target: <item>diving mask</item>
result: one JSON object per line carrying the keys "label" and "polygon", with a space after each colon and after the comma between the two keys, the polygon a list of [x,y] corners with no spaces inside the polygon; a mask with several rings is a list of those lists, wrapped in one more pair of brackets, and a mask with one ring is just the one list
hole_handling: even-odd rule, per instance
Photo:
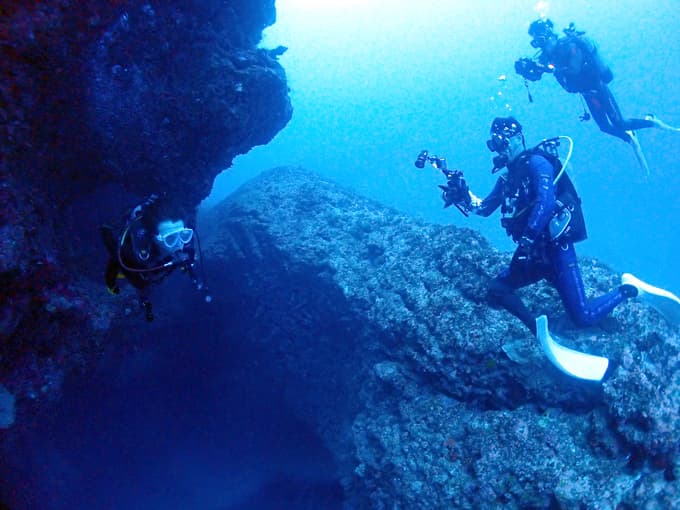
{"label": "diving mask", "polygon": [[185,245],[191,242],[193,235],[193,229],[185,227],[182,221],[173,222],[171,221],[165,221],[158,224],[158,235],[156,236],[156,240],[169,250],[175,250],[180,249]]}

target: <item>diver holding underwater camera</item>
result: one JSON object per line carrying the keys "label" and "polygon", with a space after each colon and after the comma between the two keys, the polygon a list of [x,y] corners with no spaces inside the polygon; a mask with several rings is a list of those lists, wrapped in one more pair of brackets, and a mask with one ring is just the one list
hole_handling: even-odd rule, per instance
{"label": "diver holding underwater camera", "polygon": [[[447,179],[446,185],[440,185],[445,208],[454,205],[467,217],[471,212],[486,218],[500,208],[502,216],[501,225],[518,246],[508,267],[490,282],[487,298],[491,305],[502,307],[521,320],[534,335],[548,335],[547,320],[532,313],[514,291],[546,279],[558,292],[569,316],[576,325],[584,327],[595,324],[606,316],[619,304],[638,295],[638,287],[628,279],[610,292],[590,300],[586,297],[584,284],[578,265],[574,244],[587,238],[580,197],[564,169],[572,154],[573,143],[569,137],[563,136],[545,140],[535,147],[527,149],[521,125],[514,117],[500,117],[493,120],[487,147],[494,153],[492,174],[503,170],[489,195],[482,199],[471,192],[460,170],[447,170],[444,158],[429,155],[425,150],[420,152],[415,162],[416,167],[423,168],[427,161],[443,172]],[[563,165],[557,150],[562,139],[568,140],[571,147]],[[588,359],[606,360],[583,353],[576,353]],[[582,377],[567,369],[559,367],[572,375]],[[604,372],[592,378],[604,376]]]}
{"label": "diver holding underwater camera", "polygon": [[617,102],[609,87],[614,77],[610,68],[603,60],[596,43],[587,37],[584,31],[576,29],[573,22],[563,30],[563,36],[559,36],[553,29],[554,25],[550,19],[542,18],[531,23],[528,33],[532,38],[530,45],[539,51],[531,58],[526,57],[520,58],[515,62],[515,72],[522,76],[531,102],[534,100],[529,91],[528,81],[538,82],[544,73],[552,74],[563,89],[568,92],[580,94],[589,111],[584,111],[580,118],[584,121],[593,119],[601,131],[616,137],[629,144],[633,149],[636,157],[645,174],[649,176],[649,169],[635,131],[646,128],[655,128],[678,132],[680,129],[670,126],[650,113],[641,118],[625,118],[622,114]]}

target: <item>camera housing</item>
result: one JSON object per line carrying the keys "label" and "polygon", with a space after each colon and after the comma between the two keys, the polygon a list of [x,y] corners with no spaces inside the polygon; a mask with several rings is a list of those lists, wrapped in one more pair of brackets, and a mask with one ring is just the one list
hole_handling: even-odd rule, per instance
{"label": "camera housing", "polygon": [[447,165],[446,160],[444,157],[433,156],[430,160],[435,168],[439,169],[446,173],[447,169]]}
{"label": "camera housing", "polygon": [[544,72],[548,72],[544,66],[529,58],[519,58],[515,63],[515,71],[524,78],[531,81],[538,81]]}
{"label": "camera housing", "polygon": [[422,150],[418,155],[414,163],[416,167],[421,169],[424,168],[425,164],[428,159],[429,154],[427,150]]}
{"label": "camera housing", "polygon": [[471,200],[469,194],[469,189],[464,178],[463,173],[459,170],[442,170],[447,178],[447,184],[438,186],[442,191],[442,197],[445,209],[454,204],[465,216],[470,209],[470,204]]}

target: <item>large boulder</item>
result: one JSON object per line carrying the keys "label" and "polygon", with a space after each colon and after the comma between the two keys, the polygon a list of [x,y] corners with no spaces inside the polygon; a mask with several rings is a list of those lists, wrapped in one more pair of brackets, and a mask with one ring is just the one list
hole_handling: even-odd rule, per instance
{"label": "large boulder", "polygon": [[[485,301],[485,286],[509,261],[509,254],[499,252],[473,230],[425,224],[360,197],[302,168],[277,168],[248,183],[203,218],[206,256],[217,302],[230,302],[229,313],[240,313],[248,327],[243,340],[260,344],[276,356],[299,412],[316,425],[341,463],[345,486],[355,508],[569,508],[668,507],[679,500],[675,478],[680,411],[678,398],[680,346],[677,334],[656,311],[635,300],[619,306],[600,326],[579,330],[566,318],[556,291],[541,283],[521,293],[535,313],[546,313],[567,345],[611,358],[611,369],[603,385],[570,379],[549,363],[536,341],[512,315],[492,308]],[[594,296],[616,285],[619,277],[597,260],[580,260],[588,295]]]}

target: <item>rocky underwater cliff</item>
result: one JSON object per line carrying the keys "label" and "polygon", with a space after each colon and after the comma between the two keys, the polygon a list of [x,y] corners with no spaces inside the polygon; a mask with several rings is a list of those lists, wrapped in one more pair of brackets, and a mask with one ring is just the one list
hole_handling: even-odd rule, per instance
{"label": "rocky underwater cliff", "polygon": [[[491,309],[485,302],[486,283],[508,263],[510,254],[498,252],[473,230],[425,224],[360,197],[302,168],[277,168],[247,184],[203,218],[210,278],[222,283],[214,290],[216,302],[230,302],[226,313],[238,315],[248,326],[242,340],[263,345],[263,351],[275,354],[293,405],[315,426],[337,457],[351,508],[670,508],[678,505],[677,459],[680,338],[657,312],[636,301],[621,306],[599,327],[576,330],[565,316],[557,294],[544,283],[524,290],[523,295],[532,310],[549,315],[566,344],[578,349],[608,356],[612,364],[604,384],[574,380],[558,371],[544,356],[537,341],[507,312]],[[588,295],[603,293],[618,283],[618,276],[596,260],[582,260],[582,268]]]}
{"label": "rocky underwater cliff", "polygon": [[231,165],[233,158],[269,141],[286,125],[292,114],[285,72],[276,59],[284,49],[258,49],[263,29],[276,21],[274,0],[236,0],[232,1],[172,0],[166,2],[33,0],[4,2],[0,10],[0,154],[0,380],[3,385],[5,424],[13,421],[14,398],[19,409],[28,401],[27,409],[58,397],[64,371],[87,366],[100,352],[109,326],[119,315],[120,306],[102,295],[102,279],[107,257],[99,233],[99,225],[120,222],[125,213],[152,193],[163,194],[180,206],[192,210],[209,194],[215,176]]}
{"label": "rocky underwater cliff", "polygon": [[[542,284],[521,292],[531,309],[546,314],[567,345],[611,358],[610,373],[601,385],[568,378],[547,361],[537,342],[514,317],[485,303],[486,285],[510,259],[473,230],[426,224],[375,203],[301,168],[278,168],[264,173],[199,218],[204,263],[213,300],[208,306],[188,285],[164,282],[177,292],[158,296],[156,321],[150,327],[137,314],[125,314],[135,297],[129,289],[112,298],[102,284],[107,255],[97,228],[159,189],[184,207],[195,208],[208,194],[215,176],[253,146],[268,143],[293,115],[285,73],[275,57],[282,51],[257,48],[263,28],[275,22],[274,0],[132,2],[51,0],[7,3],[1,9],[0,166],[0,452],[10,450],[17,435],[59,403],[63,378],[73,372],[88,373],[102,357],[133,351],[135,338],[151,335],[159,339],[192,329],[190,340],[212,339],[257,347],[263,360],[246,371],[255,378],[260,370],[272,372],[289,406],[316,432],[335,459],[348,508],[671,508],[680,506],[678,474],[680,338],[656,311],[636,300],[620,306],[601,326],[577,330],[565,317],[556,292]],[[581,260],[588,295],[603,293],[618,284],[618,276],[597,260]]]}

